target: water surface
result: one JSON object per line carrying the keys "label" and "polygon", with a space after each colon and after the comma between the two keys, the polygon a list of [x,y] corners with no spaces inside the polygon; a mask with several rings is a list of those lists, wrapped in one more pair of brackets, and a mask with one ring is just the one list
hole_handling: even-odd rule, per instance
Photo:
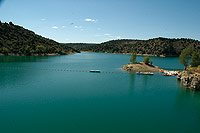
{"label": "water surface", "polygon": [[[107,72],[115,72],[113,73],[102,73],[98,74],[85,72],[37,70],[28,70],[0,68],[0,133],[30,133],[41,132],[56,133],[54,132],[64,133],[68,132],[73,133],[128,133],[137,132],[144,133],[148,132],[157,133],[163,132],[166,133],[173,132],[190,133],[200,133],[200,93],[187,90],[177,81],[175,77],[163,77],[157,73],[153,76],[135,75],[134,73],[122,74],[121,66],[129,62],[130,55],[117,55],[98,53],[80,53],[74,55],[43,57],[10,57],[0,56],[0,66],[7,67],[16,67],[49,68],[64,70],[84,70],[98,69]],[[183,69],[178,62],[178,58],[170,57],[171,58],[150,57],[154,64],[162,68],[168,68]],[[138,56],[137,61],[142,61],[144,56]]]}

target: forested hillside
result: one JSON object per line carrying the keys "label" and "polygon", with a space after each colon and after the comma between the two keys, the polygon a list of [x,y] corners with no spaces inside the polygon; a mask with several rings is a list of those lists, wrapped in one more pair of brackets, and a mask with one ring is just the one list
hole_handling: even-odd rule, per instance
{"label": "forested hillside", "polygon": [[179,56],[182,50],[187,47],[190,46],[192,46],[195,50],[200,49],[200,43],[198,40],[188,39],[180,38],[182,39],[175,39],[163,38],[159,37],[161,38],[157,38],[146,40],[130,40],[126,39],[120,40],[114,40],[102,43],[98,45],[96,43],[95,45],[89,44],[70,44],[69,46],[73,48],[77,49],[80,51],[102,52],[105,53],[119,53],[123,54],[132,53],[132,51],[136,51],[137,54],[147,54],[157,56]]}
{"label": "forested hillside", "polygon": [[73,53],[77,52],[79,51],[75,50],[72,48],[65,45],[63,45],[57,42],[50,39],[48,39],[36,34],[33,32],[17,25],[14,25],[12,22],[8,23],[2,23],[0,20],[0,55],[46,55],[61,55]]}

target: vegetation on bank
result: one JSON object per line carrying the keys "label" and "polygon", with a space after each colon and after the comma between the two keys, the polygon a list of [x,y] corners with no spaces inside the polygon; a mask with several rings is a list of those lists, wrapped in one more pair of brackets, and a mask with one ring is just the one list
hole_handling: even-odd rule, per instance
{"label": "vegetation on bank", "polygon": [[195,49],[191,47],[188,47],[186,48],[182,51],[180,57],[179,55],[179,60],[180,64],[185,66],[185,70],[189,65],[190,63],[191,67],[200,67],[200,50],[195,50]]}
{"label": "vegetation on bank", "polygon": [[72,48],[65,45],[63,45],[57,42],[50,39],[48,39],[36,34],[33,32],[17,25],[15,25],[11,22],[7,23],[2,23],[0,20],[0,55],[28,55],[26,56],[35,55],[47,55],[51,54],[60,55],[68,54],[78,52],[78,51]]}
{"label": "vegetation on bank", "polygon": [[106,42],[99,44],[94,44],[96,45],[90,44],[89,45],[87,44],[70,44],[70,47],[77,49],[80,51],[102,52],[105,53],[114,53],[129,54],[133,52],[133,51],[137,51],[136,54],[146,54],[156,56],[177,56],[177,57],[181,54],[182,50],[190,46],[196,49],[200,49],[200,43],[198,40],[188,39],[180,38],[182,39],[175,39],[163,38],[159,37],[161,38],[157,38],[146,40],[134,40],[128,39],[118,40],[114,40]]}
{"label": "vegetation on bank", "polygon": [[89,43],[67,43],[64,45],[68,45],[67,46],[77,50],[79,51],[83,51],[94,52],[95,48],[96,50],[98,46],[99,48],[99,44]]}

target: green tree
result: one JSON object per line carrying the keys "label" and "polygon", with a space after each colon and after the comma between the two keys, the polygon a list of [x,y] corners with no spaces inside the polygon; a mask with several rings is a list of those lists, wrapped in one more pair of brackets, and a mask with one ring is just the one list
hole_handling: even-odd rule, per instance
{"label": "green tree", "polygon": [[179,60],[180,64],[185,66],[185,70],[187,66],[188,66],[190,57],[191,57],[192,52],[192,48],[191,47],[187,47],[189,48],[186,48],[182,51],[180,57],[179,55]]}
{"label": "green tree", "polygon": [[3,48],[2,46],[1,51],[4,55],[8,55],[9,51],[8,48],[4,47]]}
{"label": "green tree", "polygon": [[25,55],[31,55],[31,47],[27,45],[26,46],[24,50]]}
{"label": "green tree", "polygon": [[142,61],[146,64],[149,64],[149,56],[145,56],[144,59],[144,61]]}
{"label": "green tree", "polygon": [[196,66],[200,65],[200,50],[199,50],[195,52],[193,52],[191,59],[191,63],[189,64],[193,67],[198,67]]}
{"label": "green tree", "polygon": [[46,47],[42,45],[37,45],[36,48],[36,52],[40,54],[43,53],[47,52],[46,51]]}
{"label": "green tree", "polygon": [[136,53],[137,52],[133,51],[131,56],[130,61],[133,65],[134,64],[136,60]]}

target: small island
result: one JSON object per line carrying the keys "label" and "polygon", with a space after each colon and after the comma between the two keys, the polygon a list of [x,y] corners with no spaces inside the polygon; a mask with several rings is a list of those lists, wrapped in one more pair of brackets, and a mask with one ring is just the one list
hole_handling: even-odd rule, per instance
{"label": "small island", "polygon": [[136,62],[136,52],[134,51],[133,50],[132,55],[130,60],[131,64],[130,63],[126,65],[123,65],[122,68],[123,70],[137,72],[158,72],[162,70],[162,69],[157,66],[152,65],[153,63],[153,62],[149,60],[149,56],[145,56],[144,59],[144,61],[142,62]]}
{"label": "small island", "polygon": [[160,72],[158,71],[163,70],[161,69],[157,66],[152,66],[154,65],[147,64],[143,62],[139,62],[134,64],[129,64],[122,66],[122,69],[127,71],[142,72]]}

